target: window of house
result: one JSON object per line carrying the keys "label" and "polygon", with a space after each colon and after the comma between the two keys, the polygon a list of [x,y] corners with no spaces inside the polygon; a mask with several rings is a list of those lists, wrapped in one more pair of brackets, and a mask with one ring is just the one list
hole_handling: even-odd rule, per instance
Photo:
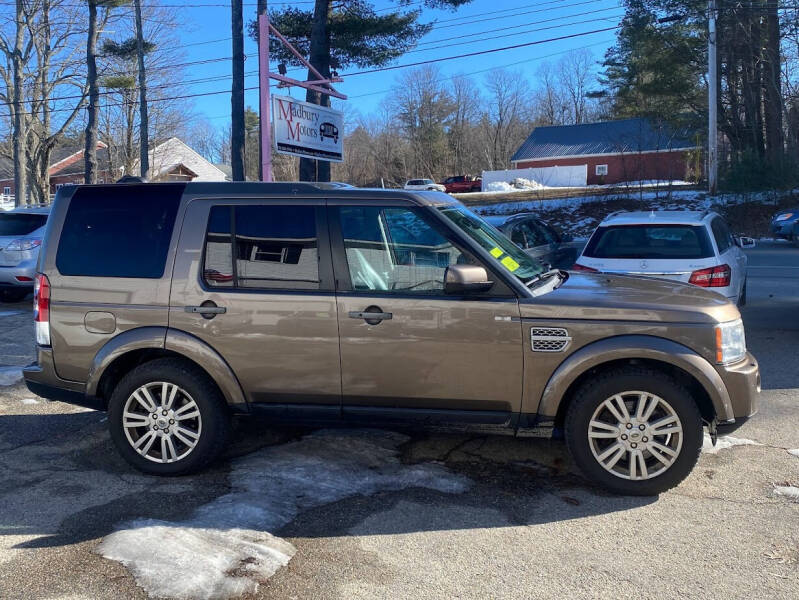
{"label": "window of house", "polygon": [[447,267],[454,264],[476,264],[475,260],[455,246],[416,212],[407,208],[357,207],[340,207],[339,213],[347,260],[353,288],[357,291],[376,291],[421,294],[432,294],[443,293],[444,274]]}
{"label": "window of house", "polygon": [[316,210],[315,206],[289,205],[246,205],[242,206],[216,206],[211,209],[206,239],[205,258],[203,273],[206,284],[212,287],[231,287],[260,289],[319,290],[318,245],[316,227]]}
{"label": "window of house", "polygon": [[11,194],[11,188],[8,186],[7,186],[3,188],[3,194],[6,196],[10,196]]}
{"label": "window of house", "polygon": [[603,164],[601,165],[596,165],[595,170],[595,174],[598,176],[606,176],[608,173],[608,166],[607,164]]}

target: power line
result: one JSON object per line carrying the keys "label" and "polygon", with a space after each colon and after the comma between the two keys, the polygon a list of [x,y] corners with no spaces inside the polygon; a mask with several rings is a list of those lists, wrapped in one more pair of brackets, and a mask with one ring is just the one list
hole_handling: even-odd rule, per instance
{"label": "power line", "polygon": [[[505,35],[487,37],[475,40],[466,41],[460,44],[451,44],[443,46],[413,50],[408,52],[416,52],[434,50],[444,47],[450,47],[475,43],[517,35],[519,35],[556,28],[586,23],[592,21],[580,21],[562,24],[555,26],[528,30]],[[155,71],[220,62],[224,62],[232,59],[232,57],[218,57],[212,58],[160,66],[152,64],[149,68],[150,71]],[[206,83],[217,80],[227,79],[229,75],[221,75],[217,76],[210,76],[184,82],[186,84]],[[596,11],[589,11],[540,21],[537,23],[543,23],[552,21],[601,11],[602,10],[608,10],[615,7],[610,7]],[[402,64],[394,66],[381,67],[354,73],[353,75],[403,68]],[[81,99],[85,96],[81,94],[77,95],[65,96],[51,98],[47,101],[54,101],[76,99]],[[480,51],[469,53],[462,56],[472,56],[505,49],[503,48]],[[128,75],[129,71],[110,71],[102,75]],[[435,59],[431,61],[420,61],[412,65],[427,64],[430,62],[438,62],[442,60],[450,60],[446,58],[444,59]],[[100,92],[101,95],[111,95],[119,92],[115,90]],[[435,40],[427,43],[437,43],[457,38],[444,38],[446,39]],[[172,84],[156,85],[153,89],[171,87]],[[594,2],[596,0],[590,0],[590,2],[582,2],[569,5],[572,6]],[[18,101],[1,103],[10,106],[15,103],[20,104],[21,102]],[[509,48],[523,47],[530,44],[521,44],[508,47]],[[72,108],[66,109],[50,109],[57,111],[63,111],[72,110]],[[251,76],[258,71],[250,71],[245,76]],[[565,0],[557,0],[553,3],[560,3]],[[531,22],[524,25],[534,24],[537,22]],[[461,56],[455,56],[454,58],[458,58]]]}
{"label": "power line", "polygon": [[[383,72],[466,58],[511,50],[586,36],[618,29],[620,25],[608,27],[550,38],[495,48],[432,59],[397,65],[393,65],[343,74],[342,77],[350,77],[379,72]],[[158,98],[154,98],[149,102],[157,102],[209,96],[223,94],[229,94],[230,90],[225,89],[212,92],[195,93]],[[75,108],[53,108],[50,112],[71,112]],[[244,91],[259,90],[259,86],[249,86]],[[104,106],[124,106],[126,103],[112,103]],[[9,107],[16,102],[6,102],[1,104]],[[54,100],[69,98],[63,97],[50,99]]]}

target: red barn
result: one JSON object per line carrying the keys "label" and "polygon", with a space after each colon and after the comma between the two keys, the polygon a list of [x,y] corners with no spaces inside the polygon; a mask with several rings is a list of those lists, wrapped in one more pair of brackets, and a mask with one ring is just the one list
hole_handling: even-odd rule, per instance
{"label": "red barn", "polygon": [[[698,175],[695,171],[696,152],[699,148],[698,137],[687,130],[677,130],[663,123],[655,123],[646,119],[636,118],[615,121],[559,126],[536,127],[527,139],[510,159],[515,169],[561,166],[587,166],[587,185],[613,184],[649,180],[687,180]],[[690,158],[694,154],[694,165]]]}

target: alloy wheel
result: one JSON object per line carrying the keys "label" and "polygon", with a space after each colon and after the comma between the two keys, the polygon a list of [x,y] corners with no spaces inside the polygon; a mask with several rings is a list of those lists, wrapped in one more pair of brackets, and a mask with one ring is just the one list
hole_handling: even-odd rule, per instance
{"label": "alloy wheel", "polygon": [[128,398],[124,406],[122,418],[125,435],[132,448],[141,456],[151,461],[159,463],[171,463],[181,460],[191,453],[199,442],[202,431],[202,419],[199,408],[190,395],[180,387],[170,382],[151,382],[137,388]]}
{"label": "alloy wheel", "polygon": [[630,480],[646,480],[660,475],[672,466],[679,456],[683,441],[682,423],[673,407],[661,397],[645,391],[627,391],[610,396],[598,406],[590,421],[587,434],[590,447],[594,457],[603,468],[617,477]]}

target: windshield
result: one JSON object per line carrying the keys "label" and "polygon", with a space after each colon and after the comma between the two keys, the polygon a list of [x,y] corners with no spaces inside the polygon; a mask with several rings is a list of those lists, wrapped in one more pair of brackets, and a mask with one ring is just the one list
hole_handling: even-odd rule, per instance
{"label": "windshield", "polygon": [[455,206],[449,205],[441,208],[440,212],[488,252],[500,266],[514,275],[525,283],[543,272],[544,268],[542,264],[513,243],[498,230],[463,206]]}
{"label": "windshield", "polygon": [[638,259],[699,259],[713,256],[713,251],[705,226],[681,225],[646,225],[600,226],[589,241],[583,253],[586,257],[597,258]]}
{"label": "windshield", "polygon": [[0,215],[0,236],[24,236],[45,225],[47,218],[47,214],[25,213],[4,213]]}

